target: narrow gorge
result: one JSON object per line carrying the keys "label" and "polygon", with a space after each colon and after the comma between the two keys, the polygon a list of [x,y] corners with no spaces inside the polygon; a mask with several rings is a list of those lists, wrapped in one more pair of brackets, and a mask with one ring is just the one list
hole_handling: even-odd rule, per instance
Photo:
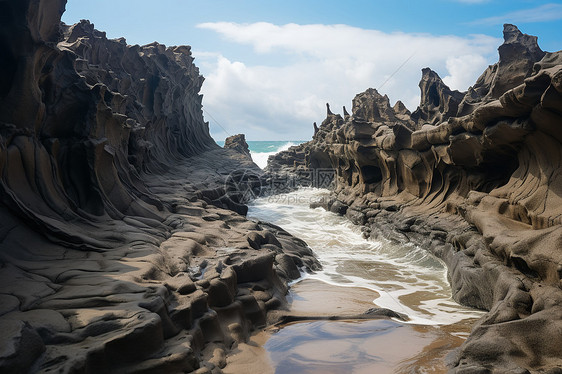
{"label": "narrow gorge", "polygon": [[[287,295],[291,282],[322,267],[307,243],[274,224],[247,218],[249,198],[277,192],[270,183],[281,174],[288,180],[303,180],[321,170],[334,172],[331,197],[317,204],[360,225],[365,237],[419,245],[445,262],[454,299],[464,305],[488,311],[474,326],[469,337],[445,362],[451,373],[562,373],[562,173],[562,53],[543,53],[534,37],[521,33],[515,26],[506,25],[498,63],[489,67],[467,92],[451,91],[431,69],[423,69],[420,106],[411,114],[401,102],[391,107],[389,99],[372,88],[354,98],[352,114],[336,115],[331,110],[310,141],[273,156],[264,172],[253,163],[243,136],[230,137],[222,148],[215,143],[203,116],[201,88],[204,80],[196,66],[189,46],[129,45],[124,38],[110,39],[86,19],[72,26],[60,22],[67,0],[0,0],[0,360],[0,373],[223,373],[230,354],[267,326],[292,318]],[[403,316],[398,311],[380,308],[354,316],[393,324]]]}

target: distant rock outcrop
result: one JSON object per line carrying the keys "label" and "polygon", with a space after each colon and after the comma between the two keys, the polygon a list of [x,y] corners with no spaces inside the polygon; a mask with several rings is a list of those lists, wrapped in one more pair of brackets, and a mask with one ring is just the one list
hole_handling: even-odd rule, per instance
{"label": "distant rock outcrop", "polygon": [[544,372],[562,367],[562,290],[562,90],[562,52],[546,53],[539,49],[536,37],[524,35],[514,25],[504,25],[504,43],[499,48],[500,62],[489,67],[466,93],[450,90],[434,71],[425,68],[422,73],[420,106],[411,115],[398,103],[392,108],[385,97],[370,89],[354,98],[353,116],[346,118],[329,113],[312,140],[291,151],[288,158],[281,154],[270,160],[269,169],[288,168],[282,163],[287,159],[292,161],[294,154],[302,154],[304,168],[332,168],[338,177],[332,200],[325,207],[344,214],[357,224],[365,225],[372,236],[385,235],[395,240],[419,242],[447,263],[454,298],[464,304],[489,310],[488,314],[479,321],[451,364],[453,373],[507,373]]}
{"label": "distant rock outcrop", "polygon": [[245,134],[238,134],[229,137],[225,139],[224,148],[233,149],[237,151],[251,159],[251,155],[249,149],[249,147],[245,139]]}

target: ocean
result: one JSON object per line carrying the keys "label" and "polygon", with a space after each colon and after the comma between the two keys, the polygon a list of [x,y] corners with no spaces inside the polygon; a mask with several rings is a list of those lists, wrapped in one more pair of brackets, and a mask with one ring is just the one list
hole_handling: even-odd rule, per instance
{"label": "ocean", "polygon": [[[264,169],[267,165],[267,161],[268,157],[282,151],[286,150],[292,146],[304,143],[307,141],[299,140],[293,141],[247,141],[251,155],[253,160],[260,168]],[[224,146],[224,141],[217,141],[217,145]]]}

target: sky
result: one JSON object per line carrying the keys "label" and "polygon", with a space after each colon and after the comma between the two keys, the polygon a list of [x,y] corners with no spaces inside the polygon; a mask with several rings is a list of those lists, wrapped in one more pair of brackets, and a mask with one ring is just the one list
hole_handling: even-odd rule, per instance
{"label": "sky", "polygon": [[205,79],[202,90],[204,117],[210,124],[210,133],[218,142],[233,134],[244,133],[247,140],[309,140],[313,132],[312,122],[320,124],[326,116],[325,104],[329,102],[333,113],[341,113],[344,105],[350,113],[354,95],[374,87],[382,94],[388,95],[392,104],[400,100],[413,112],[421,100],[418,86],[422,68],[429,67],[438,73],[450,88],[465,92],[488,66],[498,61],[497,49],[502,42],[503,23],[516,24],[523,33],[538,36],[539,45],[544,51],[554,52],[562,49],[562,2],[518,0],[461,0],[405,1],[351,0],[345,1],[319,0],[161,0],[157,2],[145,0],[68,0],[62,20],[69,25],[86,18],[110,38],[125,37],[128,43],[142,45],[157,41],[168,46],[191,45],[195,62]]}

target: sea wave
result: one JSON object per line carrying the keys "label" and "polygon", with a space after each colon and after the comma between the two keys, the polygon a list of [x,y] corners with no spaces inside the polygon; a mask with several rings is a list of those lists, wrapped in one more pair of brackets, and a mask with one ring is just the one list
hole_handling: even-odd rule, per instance
{"label": "sea wave", "polygon": [[375,291],[379,295],[372,303],[378,307],[387,308],[407,315],[411,323],[423,325],[446,325],[456,323],[466,319],[481,317],[482,312],[461,306],[451,298],[451,289],[447,279],[447,269],[443,262],[422,248],[411,244],[397,244],[383,239],[375,240],[364,240],[359,226],[354,225],[346,218],[327,211],[321,208],[311,209],[310,203],[319,201],[324,198],[328,190],[305,188],[287,194],[258,198],[249,205],[248,217],[273,223],[282,227],[290,233],[304,240],[313,250],[323,269],[304,276],[336,286],[361,288]]}
{"label": "sea wave", "polygon": [[270,156],[289,149],[291,147],[297,145],[297,143],[291,142],[289,141],[277,147],[274,151],[266,152],[255,152],[251,150],[250,151],[252,159],[262,170],[267,166],[267,161]]}

